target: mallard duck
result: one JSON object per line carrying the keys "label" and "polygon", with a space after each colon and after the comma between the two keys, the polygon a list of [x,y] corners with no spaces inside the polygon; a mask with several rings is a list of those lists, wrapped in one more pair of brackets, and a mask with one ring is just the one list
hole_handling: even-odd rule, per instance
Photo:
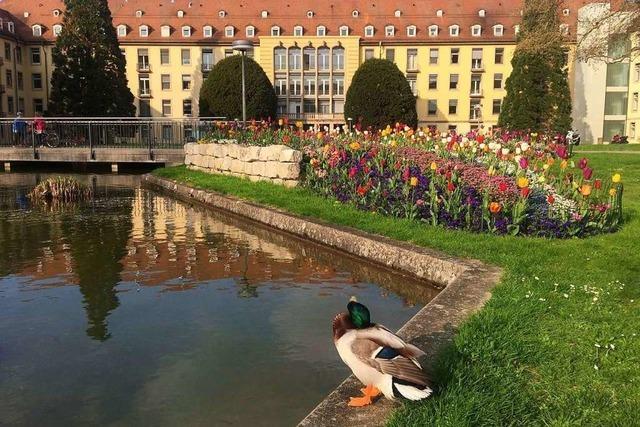
{"label": "mallard duck", "polygon": [[425,399],[431,395],[430,381],[417,359],[425,353],[414,345],[405,343],[402,339],[383,326],[370,322],[370,314],[368,308],[352,298],[347,306],[348,312],[336,315],[333,321],[333,336],[335,345],[341,358],[354,374],[366,387],[362,389],[363,397],[350,397],[349,406],[359,407],[371,404],[374,398],[382,394],[387,398],[393,400],[400,397],[415,401]]}

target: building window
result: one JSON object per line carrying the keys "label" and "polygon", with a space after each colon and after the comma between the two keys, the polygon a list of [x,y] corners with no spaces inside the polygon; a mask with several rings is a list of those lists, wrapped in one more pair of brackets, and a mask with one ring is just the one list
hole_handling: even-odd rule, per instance
{"label": "building window", "polygon": [[374,49],[365,49],[365,61],[374,58]]}
{"label": "building window", "polygon": [[181,61],[182,65],[189,65],[191,64],[191,60],[190,49],[182,49],[181,52]]}
{"label": "building window", "polygon": [[316,113],[316,108],[315,101],[313,100],[304,100],[303,105],[303,112],[306,113]]}
{"label": "building window", "polygon": [[203,72],[208,72],[212,70],[214,65],[214,54],[213,49],[206,48],[208,49],[202,49],[202,51],[201,68]]}
{"label": "building window", "polygon": [[226,27],[225,28],[225,37],[230,38],[234,37],[235,30],[233,26],[228,26]]}
{"label": "building window", "polygon": [[117,28],[117,33],[118,37],[125,37],[127,34],[127,29],[126,25],[119,25]]}
{"label": "building window", "polygon": [[170,63],[170,53],[169,49],[161,49],[160,52],[160,61],[161,65],[169,65]]}
{"label": "building window", "polygon": [[171,27],[167,25],[163,25],[165,26],[161,26],[161,37],[170,37],[171,35]]}
{"label": "building window", "polygon": [[286,49],[284,48],[279,47],[274,49],[274,66],[276,71],[281,71],[286,70]]}
{"label": "building window", "polygon": [[245,30],[246,37],[251,38],[255,37],[255,27],[251,26],[247,26]]}
{"label": "building window", "polygon": [[492,105],[492,114],[495,115],[499,115],[501,111],[501,107],[502,101],[501,99],[494,99]]}
{"label": "building window", "polygon": [[290,48],[289,51],[289,69],[292,70],[300,70],[302,65],[301,63],[302,61],[302,56],[301,49],[299,48]]}
{"label": "building window", "polygon": [[418,93],[417,86],[417,80],[415,75],[413,76],[409,76],[407,79],[408,82],[411,89],[412,94],[417,97]]}
{"label": "building window", "polygon": [[[638,92],[634,92],[632,96],[632,111],[638,111],[639,107],[639,94]],[[9,71],[6,72],[9,73]],[[9,84],[6,85],[9,86]]]}
{"label": "building window", "polygon": [[475,25],[471,27],[471,32],[473,37],[477,37],[481,36],[482,29],[480,25]]}
{"label": "building window", "polygon": [[318,49],[318,69],[321,71],[328,71],[330,68],[330,52],[329,48],[323,47],[322,47]]}
{"label": "building window", "polygon": [[138,57],[137,69],[140,71],[144,71],[149,72],[150,70],[150,63],[148,53],[148,49],[138,49],[137,53]]}
{"label": "building window", "polygon": [[304,79],[304,95],[315,95],[315,93],[316,81],[314,76],[305,76]]}
{"label": "building window", "polygon": [[324,26],[318,26],[317,28],[316,35],[320,37],[324,37],[326,34],[326,27]]}
{"label": "building window", "polygon": [[18,64],[22,64],[22,47],[16,47],[15,49],[16,61]]}
{"label": "building window", "polygon": [[12,60],[11,53],[11,45],[7,42],[5,42],[4,47],[4,56],[5,60],[10,61]]}
{"label": "building window", "polygon": [[611,63],[607,65],[606,82],[607,87],[628,87],[629,81],[629,64],[622,62],[615,63]]}
{"label": "building window", "polygon": [[12,88],[13,86],[13,78],[12,71],[8,69],[6,71],[6,85],[8,88]]}
{"label": "building window", "polygon": [[277,96],[286,96],[286,90],[287,86],[286,79],[282,78],[279,78],[275,80],[274,89]]}
{"label": "building window", "polygon": [[482,48],[473,48],[472,51],[472,69],[476,69],[479,70],[483,68],[482,64],[483,50]]}
{"label": "building window", "polygon": [[349,35],[349,27],[347,26],[341,26],[339,30],[339,33],[341,37],[345,37]]}
{"label": "building window", "polygon": [[213,29],[212,27],[207,25],[203,27],[203,36],[207,38],[211,38],[213,35]]}
{"label": "building window", "polygon": [[437,74],[429,74],[428,88],[431,90],[433,90],[437,89]]}
{"label": "building window", "polygon": [[504,26],[499,24],[493,27],[494,36],[498,37],[502,37],[504,34]]}
{"label": "building window", "polygon": [[474,95],[480,95],[482,94],[481,87],[481,75],[479,74],[472,74],[471,79],[471,94]]}
{"label": "building window", "polygon": [[417,29],[415,25],[411,25],[407,27],[407,36],[410,37],[415,37],[417,32]]}
{"label": "building window", "polygon": [[629,137],[633,139],[636,137],[636,122],[632,122],[630,123],[629,132]]}
{"label": "building window", "polygon": [[568,24],[563,24],[565,23],[561,24],[560,25],[560,31],[563,36],[568,36],[569,34],[569,28]]}
{"label": "building window", "polygon": [[373,37],[374,35],[374,27],[370,25],[365,27],[365,37]]}
{"label": "building window", "polygon": [[439,27],[436,25],[430,25],[428,29],[428,33],[430,37],[435,37],[437,36],[439,31]]}
{"label": "building window", "polygon": [[139,102],[139,106],[138,113],[139,117],[151,117],[151,112],[150,101],[147,99],[140,99]]}
{"label": "building window", "polygon": [[407,71],[417,71],[418,69],[418,50],[416,49],[408,49],[407,52]]}
{"label": "building window", "polygon": [[470,120],[479,120],[481,117],[481,107],[480,100],[478,99],[472,99],[470,102]]}
{"label": "building window", "polygon": [[344,77],[340,76],[334,76],[333,79],[333,95],[337,95],[340,96],[344,95]]}
{"label": "building window", "polygon": [[190,99],[186,99],[184,100],[183,101],[183,116],[189,117],[192,116],[193,111],[192,106],[192,100]]}
{"label": "building window", "polygon": [[429,63],[433,65],[438,64],[439,50],[438,48],[431,48],[430,51],[430,56]]}
{"label": "building window", "polygon": [[431,116],[437,114],[437,100],[433,99],[429,99],[427,104],[428,108],[427,114]]}
{"label": "building window", "polygon": [[294,27],[294,35],[295,37],[299,37],[303,36],[304,31],[303,27],[298,25]]}
{"label": "building window", "polygon": [[23,90],[24,88],[24,84],[23,73],[21,72],[17,72],[17,87],[19,90]]}
{"label": "building window", "polygon": [[192,79],[191,75],[182,75],[182,90],[190,90],[191,88],[192,83]]}
{"label": "building window", "polygon": [[457,113],[458,100],[456,99],[451,99],[449,100],[449,104],[448,113],[451,115],[456,115]]}
{"label": "building window", "polygon": [[459,62],[459,48],[451,48],[451,54],[450,56],[451,60],[451,64],[458,64]]}
{"label": "building window", "polygon": [[162,126],[162,140],[168,142],[173,140],[173,127],[171,124],[167,124]]}
{"label": "building window", "polygon": [[271,29],[271,36],[274,37],[279,37],[280,35],[280,27],[278,26],[272,26]]}
{"label": "building window", "polygon": [[172,115],[171,100],[167,99],[163,99],[162,102],[162,115],[165,117],[169,117]]}
{"label": "building window", "polygon": [[307,17],[309,18],[313,18],[314,14],[314,12],[310,10],[308,11],[307,12]]}
{"label": "building window", "polygon": [[[62,31],[62,25],[58,24],[54,24],[52,28],[54,36],[57,37],[58,37],[61,35]],[[123,35],[126,35],[126,27],[125,30],[125,34]]]}
{"label": "building window", "polygon": [[334,48],[333,49],[333,70],[336,71],[340,71],[344,70],[345,52],[344,48],[338,47]]}
{"label": "building window", "polygon": [[34,37],[41,37],[42,35],[42,26],[38,25],[34,25],[32,28],[32,32]]}
{"label": "building window", "polygon": [[386,50],[385,48],[385,56],[388,61],[395,62],[395,49],[391,48],[387,48]]}
{"label": "building window", "polygon": [[291,77],[289,81],[289,94],[292,96],[300,96],[301,94],[301,82],[300,77],[296,76],[297,77]]}
{"label": "building window", "polygon": [[42,114],[44,111],[44,104],[43,99],[39,98],[35,98],[33,101],[34,113],[37,113]]}
{"label": "building window", "polygon": [[183,26],[182,29],[182,36],[187,38],[190,37],[191,37],[191,27],[187,26]]}
{"label": "building window", "polygon": [[502,89],[503,76],[502,73],[498,73],[494,74],[494,83],[493,85],[494,89]]}
{"label": "building window", "polygon": [[23,97],[19,97],[18,100],[18,111],[25,112],[25,100]]}
{"label": "building window", "polygon": [[33,73],[32,76],[32,89],[37,90],[41,90],[43,87],[42,78],[42,74],[38,73]]}
{"label": "building window", "polygon": [[171,78],[169,74],[162,74],[161,77],[161,86],[162,90],[166,91],[171,89]]}
{"label": "building window", "polygon": [[449,27],[449,35],[452,37],[458,37],[459,35],[459,26],[457,25],[453,25]]}
{"label": "building window", "polygon": [[628,101],[626,92],[608,92],[605,94],[605,98],[604,115],[614,115],[621,116],[626,115],[627,111],[627,105]]}
{"label": "building window", "polygon": [[326,77],[320,77],[319,83],[318,86],[318,94],[322,96],[323,95],[330,95],[330,81],[328,76]]}
{"label": "building window", "polygon": [[459,75],[457,74],[450,74],[450,84],[449,88],[452,90],[456,90],[458,89],[459,79]]}
{"label": "building window", "polygon": [[31,64],[35,65],[39,65],[41,62],[41,53],[39,48],[32,48],[30,49],[31,57]]}
{"label": "building window", "polygon": [[640,82],[640,63],[636,63],[634,66],[635,73],[634,71],[635,76],[634,81],[636,82]]}
{"label": "building window", "polygon": [[7,99],[7,105],[8,113],[14,114],[14,99],[12,96],[8,96]]}
{"label": "building window", "polygon": [[352,13],[352,17],[355,18],[359,17],[359,11],[357,10],[353,10]]}
{"label": "building window", "polygon": [[504,48],[496,48],[495,51],[494,60],[495,64],[502,64],[504,59]]}
{"label": "building window", "polygon": [[388,37],[393,37],[395,34],[395,27],[390,25],[385,27],[385,36]]}
{"label": "building window", "polygon": [[7,28],[9,32],[14,33],[15,31],[15,27],[13,22],[7,22]]}
{"label": "building window", "polygon": [[143,25],[139,27],[139,36],[142,37],[148,37],[149,33],[149,27],[145,25]]}
{"label": "building window", "polygon": [[148,74],[141,74],[139,77],[139,96],[143,96],[147,97],[151,95],[150,88],[150,79]]}
{"label": "building window", "polygon": [[[316,53],[314,47],[305,47],[303,50],[303,70],[307,71],[310,70],[315,70],[316,66]],[[327,60],[328,58],[328,51],[327,53]]]}

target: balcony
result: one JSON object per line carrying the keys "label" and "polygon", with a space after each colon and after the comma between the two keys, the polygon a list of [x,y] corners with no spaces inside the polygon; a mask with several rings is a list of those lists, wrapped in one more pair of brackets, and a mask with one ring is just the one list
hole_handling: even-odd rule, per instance
{"label": "balcony", "polygon": [[286,118],[292,121],[303,121],[309,123],[334,123],[339,122],[341,123],[345,121],[344,114],[334,113],[288,113],[281,115],[282,118]]}
{"label": "balcony", "polygon": [[145,62],[139,62],[141,63],[137,63],[137,71],[140,72],[147,73],[151,72],[151,66],[149,63]]}
{"label": "balcony", "polygon": [[142,98],[151,98],[151,90],[149,89],[139,89],[138,94],[139,97]]}
{"label": "balcony", "polygon": [[483,90],[478,88],[472,88],[470,92],[470,97],[474,98],[478,98],[483,97]]}
{"label": "balcony", "polygon": [[207,73],[213,70],[214,64],[210,63],[202,63],[201,66],[201,72],[203,73]]}
{"label": "balcony", "polygon": [[481,60],[472,60],[472,63],[471,68],[472,72],[484,72],[484,68],[483,64]]}

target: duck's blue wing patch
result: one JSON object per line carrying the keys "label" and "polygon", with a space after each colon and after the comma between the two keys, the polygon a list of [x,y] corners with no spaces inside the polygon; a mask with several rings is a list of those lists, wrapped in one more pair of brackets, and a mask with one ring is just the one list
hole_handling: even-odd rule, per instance
{"label": "duck's blue wing patch", "polygon": [[397,350],[394,349],[390,347],[383,347],[378,353],[375,357],[376,358],[389,360],[394,358],[400,355]]}

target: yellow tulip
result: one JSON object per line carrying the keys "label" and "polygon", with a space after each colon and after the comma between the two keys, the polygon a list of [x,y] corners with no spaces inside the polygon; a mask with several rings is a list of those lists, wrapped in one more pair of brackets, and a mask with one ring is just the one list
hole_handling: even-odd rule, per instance
{"label": "yellow tulip", "polygon": [[492,166],[490,166],[488,172],[489,176],[491,176],[495,175],[495,168]]}
{"label": "yellow tulip", "polygon": [[560,164],[561,169],[567,169],[565,168],[569,165],[568,164],[567,160],[562,160],[562,162]]}
{"label": "yellow tulip", "polygon": [[417,186],[418,182],[418,181],[417,177],[411,177],[410,181],[410,185],[414,187]]}
{"label": "yellow tulip", "polygon": [[621,181],[621,175],[618,173],[617,173],[612,176],[612,182],[615,183],[620,183]]}
{"label": "yellow tulip", "polygon": [[529,180],[525,177],[519,177],[517,180],[517,186],[520,188],[525,188],[529,186]]}
{"label": "yellow tulip", "polygon": [[430,168],[432,171],[436,171],[437,169],[437,165],[435,161],[431,162]]}
{"label": "yellow tulip", "polygon": [[615,196],[617,194],[617,190],[615,188],[611,188],[609,191],[609,195],[611,196]]}
{"label": "yellow tulip", "polygon": [[356,141],[355,141],[351,143],[350,142],[349,146],[352,150],[356,150],[360,149],[360,144]]}

